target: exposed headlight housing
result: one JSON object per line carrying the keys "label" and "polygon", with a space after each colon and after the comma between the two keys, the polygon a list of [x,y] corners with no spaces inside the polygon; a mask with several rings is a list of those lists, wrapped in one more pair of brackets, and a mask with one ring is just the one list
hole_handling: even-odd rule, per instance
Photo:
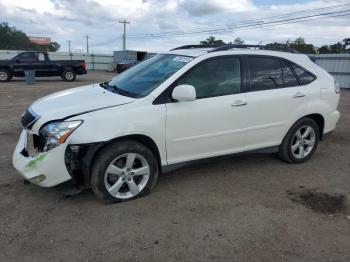
{"label": "exposed headlight housing", "polygon": [[41,136],[45,139],[45,144],[43,148],[43,151],[48,151],[64,143],[67,139],[73,132],[74,130],[80,126],[83,122],[82,120],[79,120],[75,121],[65,121],[53,122],[49,123],[43,127],[40,131]]}

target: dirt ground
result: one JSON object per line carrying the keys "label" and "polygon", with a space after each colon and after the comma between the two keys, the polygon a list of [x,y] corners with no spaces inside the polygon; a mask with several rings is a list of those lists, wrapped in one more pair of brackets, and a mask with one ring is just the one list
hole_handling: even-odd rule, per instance
{"label": "dirt ground", "polygon": [[[33,100],[55,91],[109,79],[114,74],[103,72],[93,72],[72,83],[63,82],[59,78],[39,79],[35,85],[27,86],[20,79],[0,84],[0,261],[163,261],[318,261],[350,261],[350,90],[343,90],[340,103],[341,118],[336,130],[322,142],[311,160],[301,165],[292,165],[281,162],[275,155],[254,154],[220,158],[207,163],[186,167],[161,176],[153,193],[146,197],[120,204],[106,205],[98,201],[90,190],[68,198],[54,189],[44,189],[31,185],[25,185],[12,166],[12,153],[20,133],[19,120],[20,116]],[[340,196],[330,200],[340,199],[344,202],[334,209],[336,213],[318,212],[312,209],[312,203],[317,205],[326,198],[326,194]],[[318,192],[321,197],[314,199]],[[307,196],[314,197],[304,201]],[[298,201],[295,196],[300,193]]]}

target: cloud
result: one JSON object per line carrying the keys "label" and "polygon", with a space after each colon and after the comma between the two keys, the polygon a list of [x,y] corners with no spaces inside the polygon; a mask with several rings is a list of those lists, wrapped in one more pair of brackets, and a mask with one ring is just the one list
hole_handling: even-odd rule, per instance
{"label": "cloud", "polygon": [[230,0],[208,0],[204,1],[198,0],[179,0],[179,6],[188,12],[189,15],[197,16],[201,16],[206,15],[222,12],[222,13],[235,12],[241,12],[253,10],[255,9],[255,7],[250,0],[238,0],[234,1]]}
{"label": "cloud", "polygon": [[[38,1],[16,0],[0,0],[1,20],[5,21],[30,35],[47,36],[61,44],[63,52],[68,50],[67,40],[71,40],[73,51],[84,51],[86,34],[90,36],[90,48],[96,53],[110,53],[121,48],[122,42],[122,26],[118,21],[125,18],[132,22],[127,27],[127,35],[150,33],[180,32],[230,24],[260,18],[286,14],[297,11],[304,12],[311,9],[345,3],[347,2],[343,0],[311,0],[305,3],[291,4],[283,4],[283,0],[279,4],[269,5],[255,5],[259,1],[245,0],[208,0],[204,1],[196,0],[113,0],[44,0]],[[127,38],[127,47],[131,49],[158,51],[166,50],[185,44],[195,44],[211,35],[226,41],[231,41],[236,37],[240,37],[248,43],[282,41],[295,38],[300,36],[317,45],[333,43],[349,36],[350,30],[350,21],[349,17],[336,18],[254,29],[230,31],[219,33],[208,32],[207,34],[155,39],[143,39]]]}

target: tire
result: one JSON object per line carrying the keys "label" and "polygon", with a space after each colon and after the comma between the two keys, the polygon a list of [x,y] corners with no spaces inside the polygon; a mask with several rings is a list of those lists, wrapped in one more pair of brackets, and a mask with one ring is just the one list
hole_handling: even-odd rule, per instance
{"label": "tire", "polygon": [[61,76],[62,79],[66,81],[71,82],[75,80],[76,78],[76,74],[74,70],[70,69],[65,69],[67,70],[64,70]]}
{"label": "tire", "polygon": [[92,165],[91,176],[91,186],[94,193],[98,198],[108,203],[112,203],[128,201],[149,194],[156,184],[158,176],[158,166],[157,159],[149,148],[138,142],[129,140],[115,142],[107,146],[99,152]]}
{"label": "tire", "polygon": [[284,161],[291,163],[301,163],[306,161],[311,158],[316,149],[317,148],[320,136],[319,132],[319,127],[317,123],[313,120],[306,117],[299,120],[293,125],[284,138],[279,148],[279,157]]}
{"label": "tire", "polygon": [[6,69],[1,68],[0,71],[0,82],[7,82],[11,80],[12,76],[10,72]]}

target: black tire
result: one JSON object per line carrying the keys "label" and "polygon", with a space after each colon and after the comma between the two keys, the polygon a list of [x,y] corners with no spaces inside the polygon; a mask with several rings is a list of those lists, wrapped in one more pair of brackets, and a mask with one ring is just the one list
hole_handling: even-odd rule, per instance
{"label": "black tire", "polygon": [[[318,145],[320,134],[319,127],[317,123],[312,119],[306,117],[299,120],[293,125],[284,138],[279,148],[279,157],[284,161],[291,163],[302,163],[306,161],[311,158],[316,149]],[[309,141],[314,140],[314,144],[310,149],[304,140],[304,142],[299,141],[297,134],[298,130],[305,131],[307,127],[312,128],[313,132],[313,140],[309,135]],[[300,153],[300,147],[304,147],[302,149],[303,153],[305,146],[308,151],[304,150],[308,153],[303,157]],[[294,153],[299,151],[300,156],[296,158],[296,153]],[[292,144],[296,146],[296,148],[293,152],[292,148]],[[299,147],[295,144],[299,142]]]}
{"label": "black tire", "polygon": [[61,78],[65,81],[71,82],[75,80],[76,78],[76,74],[74,70],[72,69],[67,69],[65,70],[64,70],[61,76]]}
{"label": "black tire", "polygon": [[[112,203],[128,201],[149,194],[154,187],[157,181],[158,175],[158,166],[157,159],[149,148],[139,142],[128,140],[122,141],[117,141],[107,146],[100,151],[92,164],[91,177],[91,186],[93,191],[98,198],[108,203]],[[113,160],[128,153],[135,153],[142,156],[146,160],[149,167],[149,176],[148,180],[145,184],[144,188],[135,195],[127,198],[120,198],[109,193],[105,184],[105,176],[107,169]],[[130,190],[126,180],[123,186],[126,186]]]}
{"label": "black tire", "polygon": [[0,82],[7,82],[11,80],[12,76],[10,72],[6,69],[2,68],[0,68]]}

